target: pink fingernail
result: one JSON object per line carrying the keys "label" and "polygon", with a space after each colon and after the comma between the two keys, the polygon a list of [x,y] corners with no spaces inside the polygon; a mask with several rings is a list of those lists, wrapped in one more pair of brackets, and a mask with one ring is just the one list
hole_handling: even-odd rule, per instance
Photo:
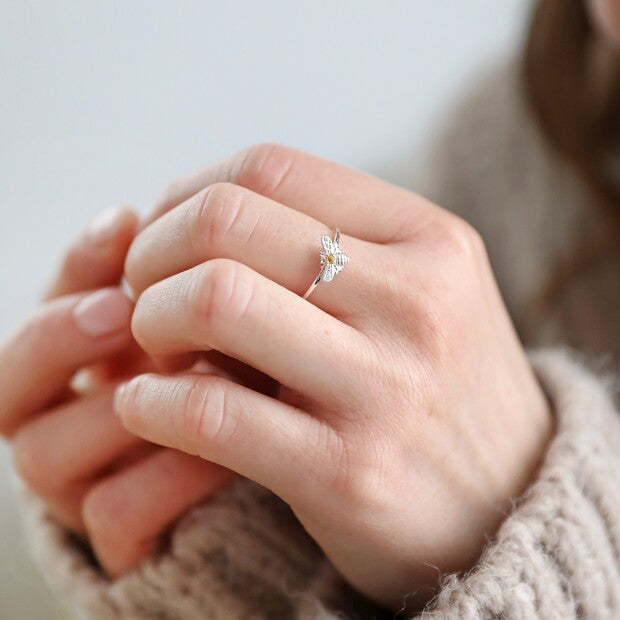
{"label": "pink fingernail", "polygon": [[121,279],[121,289],[130,300],[134,302],[136,301],[136,295],[124,274]]}
{"label": "pink fingernail", "polygon": [[118,288],[106,288],[92,293],[80,301],[74,308],[74,315],[77,326],[83,333],[90,337],[102,337],[129,328],[132,308],[131,303],[127,298]]}
{"label": "pink fingernail", "polygon": [[125,392],[126,392],[127,382],[123,382],[116,387],[113,398],[113,411],[116,415],[120,415],[120,408]]}
{"label": "pink fingernail", "polygon": [[90,241],[98,244],[103,243],[111,239],[115,234],[120,217],[124,209],[118,205],[107,209],[98,214],[92,222],[87,226],[86,233]]}

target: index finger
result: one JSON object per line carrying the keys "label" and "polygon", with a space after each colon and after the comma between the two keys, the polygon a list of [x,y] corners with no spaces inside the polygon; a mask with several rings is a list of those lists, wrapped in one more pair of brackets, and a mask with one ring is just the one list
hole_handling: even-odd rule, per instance
{"label": "index finger", "polygon": [[414,227],[424,214],[435,208],[430,202],[404,189],[361,172],[282,145],[264,144],[251,147],[235,154],[215,164],[196,171],[172,183],[151,212],[141,223],[142,228],[209,185],[219,182],[230,182],[300,211],[333,228],[337,227],[350,236],[379,243],[399,241],[411,234],[411,228],[402,225],[409,221]]}

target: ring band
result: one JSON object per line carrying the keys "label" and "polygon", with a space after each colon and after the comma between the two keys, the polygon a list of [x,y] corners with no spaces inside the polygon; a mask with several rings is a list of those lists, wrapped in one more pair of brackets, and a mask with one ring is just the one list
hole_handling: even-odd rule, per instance
{"label": "ring band", "polygon": [[319,273],[303,296],[306,300],[320,281],[330,282],[336,275],[342,271],[345,265],[349,262],[349,258],[345,252],[339,247],[340,235],[340,230],[336,227],[333,242],[328,235],[323,235],[321,238],[323,249],[320,254],[320,259],[321,267]]}

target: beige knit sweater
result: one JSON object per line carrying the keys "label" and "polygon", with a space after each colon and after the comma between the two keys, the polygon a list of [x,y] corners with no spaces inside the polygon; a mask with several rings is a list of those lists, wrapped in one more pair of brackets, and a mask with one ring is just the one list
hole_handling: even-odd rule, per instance
{"label": "beige knit sweater", "polygon": [[[513,509],[472,570],[467,575],[444,575],[442,589],[424,615],[430,618],[620,618],[620,424],[613,396],[618,383],[611,374],[603,374],[601,358],[586,357],[566,348],[535,348],[541,343],[569,341],[595,353],[620,348],[618,300],[606,287],[620,271],[600,266],[534,327],[525,325],[528,307],[553,263],[588,226],[596,226],[586,193],[572,173],[546,149],[525,111],[512,66],[492,74],[462,102],[438,142],[422,187],[428,196],[470,220],[483,234],[501,287],[519,330],[525,334],[529,358],[556,411],[557,427],[536,480],[523,497],[515,498]],[[96,618],[225,619],[390,618],[394,615],[376,607],[344,582],[284,502],[256,483],[240,478],[186,515],[174,528],[167,549],[124,578],[109,580],[94,565],[86,549],[51,519],[42,503],[24,491],[25,512],[29,541],[51,586],[64,594],[84,616]]]}

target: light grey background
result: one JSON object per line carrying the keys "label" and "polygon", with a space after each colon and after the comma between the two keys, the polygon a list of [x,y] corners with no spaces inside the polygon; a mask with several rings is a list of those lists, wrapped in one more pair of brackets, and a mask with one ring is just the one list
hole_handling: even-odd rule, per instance
{"label": "light grey background", "polygon": [[[358,1],[279,1],[189,2],[120,1],[92,2],[0,1],[0,338],[4,339],[31,312],[68,239],[105,206],[123,201],[146,208],[168,181],[182,173],[257,141],[281,141],[408,185],[424,156],[424,146],[454,97],[483,67],[516,50],[529,4],[528,0]],[[0,618],[13,620],[64,617],[41,583],[27,557],[10,488],[10,453],[0,440]]]}

